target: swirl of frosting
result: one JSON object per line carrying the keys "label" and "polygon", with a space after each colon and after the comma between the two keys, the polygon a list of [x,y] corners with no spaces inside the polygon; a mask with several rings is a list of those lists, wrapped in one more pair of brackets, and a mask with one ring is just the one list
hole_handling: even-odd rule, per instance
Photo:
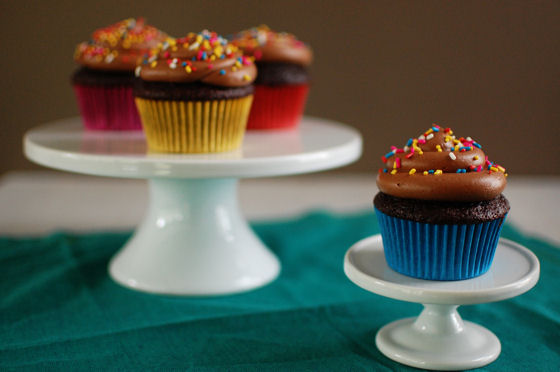
{"label": "swirl of frosting", "polygon": [[232,39],[232,43],[242,49],[244,54],[254,56],[256,62],[282,62],[296,64],[304,66],[310,65],[313,57],[311,49],[304,43],[291,34],[283,32],[279,33],[271,30],[265,25],[248,29],[235,34]]}
{"label": "swirl of frosting", "polygon": [[479,201],[495,199],[505,188],[507,175],[503,167],[490,161],[482,150],[482,146],[470,138],[456,138],[450,128],[442,128],[435,124],[418,138],[410,138],[403,148],[391,147],[391,151],[381,157],[386,167],[380,169],[377,178],[377,185],[383,193],[402,198],[429,200],[454,201]]}
{"label": "swirl of frosting", "polygon": [[189,83],[198,81],[206,84],[227,87],[236,87],[249,85],[256,79],[257,70],[251,57],[244,56],[240,50],[225,39],[214,32],[205,30],[198,34],[190,33],[185,37],[177,39],[168,38],[155,49],[151,51],[150,56],[143,61],[141,66],[137,68],[136,75],[145,81],[164,82]]}
{"label": "swirl of frosting", "polygon": [[130,18],[101,29],[94,32],[90,41],[81,43],[77,46],[74,56],[75,61],[84,66],[92,69],[96,69],[120,71],[133,71],[143,57],[150,49],[154,48],[168,36],[165,33],[145,23],[143,18]]}

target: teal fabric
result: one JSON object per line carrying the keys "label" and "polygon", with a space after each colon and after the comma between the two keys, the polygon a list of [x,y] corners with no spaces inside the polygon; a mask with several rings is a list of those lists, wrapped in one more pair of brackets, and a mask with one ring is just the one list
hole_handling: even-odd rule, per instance
{"label": "teal fabric", "polygon": [[[83,235],[60,233],[38,238],[0,238],[0,370],[185,370],[206,371],[217,370],[240,371],[280,370],[339,371],[400,371],[415,370],[386,359],[375,347],[374,337],[377,330],[392,320],[419,315],[422,305],[400,302],[366,292],[353,284],[345,277],[342,267],[344,253],[355,241],[379,232],[373,211],[359,215],[343,216],[315,213],[290,221],[253,224],[256,232],[281,260],[283,268],[279,279],[265,287],[245,294],[208,298],[176,298],[144,294],[124,289],[110,280],[106,271],[108,260],[127,240],[129,233],[102,233]],[[495,303],[459,307],[461,315],[492,330],[502,341],[502,353],[497,361],[481,369],[489,371],[556,371],[560,365],[560,303],[558,293],[560,270],[560,249],[543,241],[525,236],[511,226],[506,226],[502,235],[521,243],[537,254],[541,263],[541,279],[533,290],[516,298]]]}

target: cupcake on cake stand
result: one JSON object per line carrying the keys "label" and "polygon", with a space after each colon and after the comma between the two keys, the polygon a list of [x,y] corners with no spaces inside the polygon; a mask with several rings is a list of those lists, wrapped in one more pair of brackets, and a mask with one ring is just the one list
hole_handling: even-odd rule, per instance
{"label": "cupcake on cake stand", "polygon": [[386,356],[400,363],[419,368],[438,370],[459,370],[481,367],[494,361],[500,355],[501,345],[499,340],[490,330],[471,322],[462,320],[457,310],[457,306],[499,301],[517,296],[529,290],[537,283],[540,271],[538,258],[525,247],[505,239],[500,239],[492,265],[487,273],[472,279],[457,281],[433,281],[417,279],[399,274],[388,267],[385,259],[381,235],[376,235],[357,242],[347,252],[344,259],[344,271],[350,280],[365,290],[387,297],[399,300],[424,304],[424,309],[418,317],[398,320],[388,324],[378,331],[375,340],[378,349]]}

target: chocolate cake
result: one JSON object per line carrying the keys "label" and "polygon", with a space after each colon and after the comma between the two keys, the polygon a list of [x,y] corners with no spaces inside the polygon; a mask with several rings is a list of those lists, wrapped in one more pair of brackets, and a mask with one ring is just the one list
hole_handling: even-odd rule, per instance
{"label": "chocolate cake", "polygon": [[71,81],[74,84],[93,86],[117,86],[122,85],[131,86],[134,82],[134,75],[133,71],[105,70],[96,70],[84,67],[81,67],[72,74]]}
{"label": "chocolate cake", "polygon": [[309,82],[309,73],[306,67],[300,65],[278,62],[266,62],[262,61],[256,63],[258,71],[257,79],[255,80],[255,84],[259,84],[273,86],[287,84],[305,84]]}
{"label": "chocolate cake", "polygon": [[374,206],[380,211],[385,214],[402,219],[418,222],[434,224],[476,224],[491,221],[499,218],[503,218],[508,212],[510,208],[508,200],[501,194],[493,199],[485,201],[462,202],[409,199],[395,197],[382,192],[378,192],[374,199]]}
{"label": "chocolate cake", "polygon": [[210,85],[199,82],[186,83],[166,82],[155,82],[145,81],[138,78],[134,85],[134,96],[154,100],[177,100],[198,101],[215,100],[230,99],[244,97],[251,95],[254,90],[253,84],[239,87],[223,87]]}

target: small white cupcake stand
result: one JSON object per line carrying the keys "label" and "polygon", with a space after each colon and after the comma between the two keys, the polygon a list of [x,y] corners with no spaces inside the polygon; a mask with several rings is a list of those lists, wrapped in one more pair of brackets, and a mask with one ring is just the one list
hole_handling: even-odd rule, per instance
{"label": "small white cupcake stand", "polygon": [[538,259],[531,251],[509,240],[500,239],[490,271],[479,277],[461,281],[432,281],[416,279],[399,274],[388,267],[385,260],[381,236],[376,235],[360,241],[351,247],[345,255],[344,264],[345,273],[354,283],[366,290],[383,296],[399,300],[424,304],[424,309],[418,317],[398,320],[388,324],[378,331],[376,337],[376,345],[383,354],[396,361],[413,367],[437,370],[459,370],[481,367],[494,361],[500,355],[501,345],[498,339],[491,331],[474,323],[462,320],[457,310],[459,305],[475,304],[498,301],[517,296],[529,290],[537,283],[540,271]]}
{"label": "small white cupcake stand", "polygon": [[[264,285],[275,279],[280,271],[280,265],[277,259],[254,234],[241,213],[237,200],[237,179],[246,178],[290,175],[321,171],[346,165],[361,157],[362,141],[359,132],[345,125],[321,119],[304,118],[298,130],[247,132],[241,149],[233,152],[195,155],[148,153],[143,132],[93,132],[83,130],[80,118],[71,118],[46,125],[29,131],[24,138],[24,152],[29,159],[41,165],[71,172],[110,177],[148,179],[150,188],[149,206],[143,221],[132,237],[111,261],[109,267],[110,274],[115,281],[130,288],[154,293],[178,295],[209,295],[228,294],[250,290]],[[274,190],[270,190],[270,198],[274,198]]]}

